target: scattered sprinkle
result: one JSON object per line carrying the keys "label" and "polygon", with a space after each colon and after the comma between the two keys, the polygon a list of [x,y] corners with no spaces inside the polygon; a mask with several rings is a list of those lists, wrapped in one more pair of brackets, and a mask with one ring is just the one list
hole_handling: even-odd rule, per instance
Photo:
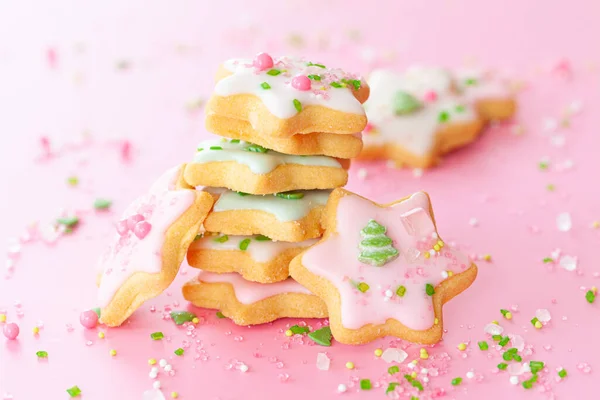
{"label": "scattered sprinkle", "polygon": [[370,380],[368,379],[361,379],[360,382],[360,386],[362,390],[371,390],[372,388],[372,384]]}
{"label": "scattered sprinkle", "polygon": [[293,102],[293,104],[298,113],[302,111],[302,105],[300,101],[296,99],[294,99]]}
{"label": "scattered sprinkle", "polygon": [[308,336],[311,339],[316,343],[322,346],[327,346],[325,347],[331,346],[331,341],[332,337],[331,330],[329,326],[324,327],[309,333]]}
{"label": "scattered sprinkle", "polygon": [[588,303],[592,304],[593,303],[594,303],[596,295],[595,295],[594,291],[590,290],[589,289],[586,293],[585,297]]}
{"label": "scattered sprinkle", "polygon": [[462,378],[458,377],[456,378],[454,378],[451,382],[451,383],[453,386],[457,386],[461,384],[462,380]]}
{"label": "scattered sprinkle", "polygon": [[111,207],[112,203],[112,201],[106,199],[100,198],[95,200],[93,205],[95,209],[100,210],[105,210]]}
{"label": "scattered sprinkle", "polygon": [[37,351],[36,354],[37,357],[40,358],[46,358],[48,357],[48,353],[45,351]]}
{"label": "scattered sprinkle", "polygon": [[182,356],[184,354],[184,350],[183,348],[179,348],[175,350],[174,353],[175,354],[178,356]]}
{"label": "scattered sprinkle", "polygon": [[562,379],[566,377],[567,375],[567,371],[563,368],[561,368],[558,372],[558,376]]}
{"label": "scattered sprinkle", "polygon": [[330,360],[326,353],[317,353],[317,356],[316,365],[319,370],[323,370],[325,371],[329,370],[330,366]]}
{"label": "scattered sprinkle", "polygon": [[482,341],[478,342],[478,345],[481,350],[484,351],[489,349],[488,343],[485,341]]}
{"label": "scattered sprinkle", "polygon": [[374,355],[377,357],[381,357],[383,353],[383,350],[380,348],[378,348],[374,350]]}
{"label": "scattered sprinkle", "polygon": [[393,375],[400,372],[400,370],[398,366],[395,365],[388,368],[388,373],[391,375]]}
{"label": "scattered sprinkle", "polygon": [[556,219],[556,224],[559,231],[563,232],[567,232],[571,230],[572,226],[572,221],[570,213],[566,212],[562,212],[564,213],[559,214]]}
{"label": "scattered sprinkle", "polygon": [[78,386],[74,386],[66,390],[70,397],[76,397],[80,396],[82,392]]}
{"label": "scattered sprinkle", "polygon": [[468,346],[464,343],[460,343],[457,347],[459,351],[465,351],[467,347]]}
{"label": "scattered sprinkle", "polygon": [[109,353],[112,357],[115,357],[117,355],[117,351],[115,349],[111,349]]}
{"label": "scattered sprinkle", "polygon": [[262,82],[261,85],[262,89],[268,90],[272,88],[271,87],[267,82]]}
{"label": "scattered sprinkle", "polygon": [[388,348],[383,352],[381,357],[385,362],[390,363],[394,362],[401,363],[408,357],[408,355],[404,350],[397,348],[390,348],[392,347]]}
{"label": "scattered sprinkle", "polygon": [[196,316],[196,315],[190,312],[186,311],[172,311],[170,314],[171,318],[174,322],[177,325],[181,325],[185,323],[186,322],[191,322]]}
{"label": "scattered sprinkle", "polygon": [[309,333],[310,331],[310,330],[308,327],[304,326],[293,325],[295,326],[292,326],[288,329],[294,334],[300,334]]}
{"label": "scattered sprinkle", "polygon": [[164,338],[164,334],[161,332],[155,332],[150,335],[150,336],[152,340],[162,340]]}
{"label": "scattered sprinkle", "polygon": [[349,361],[350,362],[346,362],[345,366],[346,368],[351,370],[355,368],[355,367],[354,363]]}
{"label": "scattered sprinkle", "polygon": [[216,314],[217,318],[222,319],[226,318],[226,317],[221,311],[217,311]]}

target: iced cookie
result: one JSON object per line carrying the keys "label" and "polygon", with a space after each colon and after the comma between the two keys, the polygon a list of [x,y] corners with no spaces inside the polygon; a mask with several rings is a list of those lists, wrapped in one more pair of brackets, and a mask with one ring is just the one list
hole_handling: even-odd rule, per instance
{"label": "iced cookie", "polygon": [[382,70],[373,71],[369,79],[372,90],[371,96],[365,107],[369,120],[369,125],[363,135],[364,148],[358,158],[367,160],[380,159],[390,159],[401,165],[425,168],[437,164],[441,156],[476,139],[484,125],[484,119],[480,117],[473,103],[456,92],[452,76],[445,69],[431,68],[411,68],[403,74]]}
{"label": "iced cookie", "polygon": [[442,305],[469,287],[476,277],[477,268],[466,256],[451,248],[438,236],[428,195],[422,192],[386,205],[380,205],[343,189],[336,189],[331,194],[323,219],[325,234],[319,242],[292,260],[290,267],[291,276],[327,303],[333,335],[337,341],[348,344],[363,344],[383,336],[392,336],[418,343],[433,344],[441,339],[443,331]]}
{"label": "iced cookie", "polygon": [[475,105],[479,115],[486,120],[503,120],[511,118],[516,112],[517,105],[513,94],[509,88],[509,83],[494,75],[491,71],[487,71],[476,69],[464,69],[459,70],[455,73],[456,87],[463,97]]}
{"label": "iced cookie", "polygon": [[367,122],[362,105],[369,95],[369,87],[359,76],[298,58],[286,57],[273,58],[265,53],[260,53],[253,59],[235,59],[225,62],[219,69],[214,93],[206,107],[206,116],[216,115],[249,122],[251,126],[263,136],[282,137],[315,132],[343,134],[353,134],[363,130]]}
{"label": "iced cookie", "polygon": [[249,122],[225,117],[213,114],[206,117],[206,129],[211,132],[216,134],[234,139],[248,141],[259,145],[285,154],[304,155],[324,155],[332,157],[343,158],[347,159],[356,157],[360,152],[363,146],[362,138],[360,133],[352,135],[342,135],[330,133],[315,133],[297,134],[289,137],[283,138],[264,136],[258,133]]}
{"label": "iced cookie", "polygon": [[296,282],[291,278],[281,282],[266,284],[246,281],[239,275],[234,273],[222,274],[216,274],[208,272],[201,272],[197,278],[185,284],[183,288],[184,298],[198,307],[220,310],[222,314],[231,319],[238,325],[252,325],[270,322],[280,318],[322,318],[327,317],[327,310],[323,301]]}
{"label": "iced cookie", "polygon": [[187,165],[184,175],[185,179],[190,185],[197,186],[227,187],[231,190],[254,194],[270,194],[294,190],[331,189],[345,185],[348,177],[346,169],[349,165],[349,161],[323,156],[303,156],[283,154],[258,145],[238,140],[217,139],[200,143],[193,161]]}
{"label": "iced cookie", "polygon": [[119,326],[144,302],[162,293],[174,279],[185,256],[188,247],[198,232],[199,227],[210,210],[214,200],[210,194],[194,190],[177,190],[176,186],[184,166],[179,166],[168,171],[154,184],[149,193],[137,199],[126,209],[121,219],[117,224],[111,242],[99,262],[102,272],[99,280],[98,303],[101,308],[101,321],[109,326]]}
{"label": "iced cookie", "polygon": [[289,262],[303,250],[317,242],[317,238],[299,242],[291,242],[273,241],[263,235],[251,236],[206,235],[192,242],[187,255],[187,259],[190,266],[217,273],[237,272],[246,280],[263,283],[271,283],[286,280],[289,276]]}
{"label": "iced cookie", "polygon": [[320,190],[279,193],[275,195],[251,195],[226,190],[214,195],[217,199],[212,210],[204,222],[204,229],[209,232],[231,235],[251,235],[260,234],[279,241],[298,242],[314,238],[320,237],[322,232],[320,221],[322,213],[330,192],[329,190]]}

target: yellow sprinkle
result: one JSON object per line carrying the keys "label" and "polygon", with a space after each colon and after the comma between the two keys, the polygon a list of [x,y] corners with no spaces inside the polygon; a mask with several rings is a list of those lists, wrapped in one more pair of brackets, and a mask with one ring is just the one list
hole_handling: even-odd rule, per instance
{"label": "yellow sprinkle", "polygon": [[591,289],[591,291],[595,294],[597,294],[598,290],[597,287],[593,286]]}
{"label": "yellow sprinkle", "polygon": [[148,360],[148,364],[151,365],[155,365],[157,362],[157,360],[153,358],[152,358]]}
{"label": "yellow sprinkle", "polygon": [[499,322],[496,320],[491,321],[492,325],[493,324],[499,325]]}
{"label": "yellow sprinkle", "polygon": [[417,377],[417,373],[418,372],[414,371],[410,374],[412,378],[416,378]]}
{"label": "yellow sprinkle", "polygon": [[414,360],[413,361],[412,359],[411,364],[416,365],[418,364],[418,360],[416,359]]}
{"label": "yellow sprinkle", "polygon": [[429,355],[426,349],[422,348],[420,350],[420,358],[423,359],[428,359],[429,357]]}
{"label": "yellow sprinkle", "polygon": [[6,322],[6,315],[4,314],[0,314],[0,323],[2,323]]}
{"label": "yellow sprinkle", "polygon": [[436,317],[434,320],[434,324],[437,325],[439,324],[439,319]]}
{"label": "yellow sprinkle", "polygon": [[113,357],[117,355],[117,351],[115,349],[111,349],[110,351],[110,355]]}
{"label": "yellow sprinkle", "polygon": [[437,244],[442,248],[443,246],[444,248],[444,242],[442,240],[438,240]]}
{"label": "yellow sprinkle", "polygon": [[433,248],[435,251],[439,251],[441,247],[437,244],[436,243],[433,247]]}
{"label": "yellow sprinkle", "polygon": [[285,335],[288,337],[290,337],[294,334],[293,333],[292,331],[288,329],[288,330],[285,331]]}
{"label": "yellow sprinkle", "polygon": [[489,260],[490,262],[492,258],[490,254],[487,254],[483,256],[484,260],[489,262]]}
{"label": "yellow sprinkle", "polygon": [[509,312],[506,312],[504,316],[507,320],[511,320],[512,318],[512,314],[509,310]]}
{"label": "yellow sprinkle", "polygon": [[193,325],[194,324],[198,324],[199,323],[199,319],[196,317],[195,316],[192,320]]}
{"label": "yellow sprinkle", "polygon": [[179,396],[178,392],[172,392],[171,395],[172,398],[175,399],[179,397]]}
{"label": "yellow sprinkle", "polygon": [[426,259],[430,258],[430,253],[429,252],[425,252],[424,255],[424,256]]}
{"label": "yellow sprinkle", "polygon": [[543,326],[541,322],[540,321],[536,321],[534,326],[535,326],[536,329],[541,329]]}
{"label": "yellow sprinkle", "polygon": [[345,365],[347,369],[354,369],[355,366],[354,363],[349,361],[349,363],[348,361]]}
{"label": "yellow sprinkle", "polygon": [[453,272],[451,271],[447,271],[447,273],[449,277],[452,276],[453,276]]}
{"label": "yellow sprinkle", "polygon": [[39,327],[34,327],[32,330],[34,335],[40,334],[39,333],[40,330]]}
{"label": "yellow sprinkle", "polygon": [[383,355],[383,350],[381,348],[377,348],[374,352],[374,355],[377,357],[381,357],[382,353]]}
{"label": "yellow sprinkle", "polygon": [[103,332],[99,332],[98,334],[98,338],[103,339],[105,338],[105,333]]}
{"label": "yellow sprinkle", "polygon": [[457,346],[458,350],[463,351],[465,351],[467,346],[466,345],[465,343],[461,343]]}
{"label": "yellow sprinkle", "polygon": [[592,224],[592,228],[596,229],[600,228],[600,221],[593,221]]}

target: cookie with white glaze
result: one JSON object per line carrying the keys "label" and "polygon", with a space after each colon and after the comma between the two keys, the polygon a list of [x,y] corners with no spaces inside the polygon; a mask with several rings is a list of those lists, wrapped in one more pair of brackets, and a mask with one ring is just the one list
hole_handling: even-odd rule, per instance
{"label": "cookie with white glaze", "polygon": [[194,240],[187,253],[187,260],[190,266],[211,272],[220,273],[237,272],[246,280],[262,283],[271,283],[286,280],[289,276],[289,264],[292,259],[308,247],[316,243],[318,239],[311,239],[300,242],[291,242],[273,241],[265,236],[259,235],[251,236],[217,235],[206,234]]}
{"label": "cookie with white glaze", "polygon": [[207,103],[206,114],[209,120],[212,114],[249,122],[255,130],[263,136],[282,137],[315,132],[342,134],[353,134],[363,130],[367,122],[362,105],[369,95],[369,87],[359,76],[307,60],[291,57],[272,57],[265,53],[260,53],[253,59],[233,59],[226,62],[219,68],[214,94]]}
{"label": "cookie with white glaze", "polygon": [[324,302],[292,279],[270,284],[263,284],[244,280],[240,275],[234,273],[222,274],[216,274],[208,272],[201,272],[197,278],[185,284],[182,291],[185,299],[198,307],[220,310],[223,315],[229,318],[238,325],[254,325],[270,322],[280,318],[322,318],[327,317],[327,310]]}
{"label": "cookie with white glaze", "polygon": [[330,326],[335,340],[348,344],[363,344],[385,336],[392,336],[417,343],[432,344],[440,340],[443,333],[442,305],[471,285],[477,274],[477,267],[463,254],[451,248],[438,236],[428,194],[421,192],[389,204],[380,205],[343,189],[336,189],[331,194],[323,219],[325,233],[320,241],[292,260],[290,267],[291,276],[326,302],[330,318]]}
{"label": "cookie with white glaze", "polygon": [[188,189],[177,189],[177,183],[185,166],[181,165],[169,170],[155,183],[147,194],[134,201],[125,211],[122,217],[117,223],[110,243],[99,262],[99,266],[102,271],[99,277],[98,302],[101,309],[101,322],[109,326],[119,326],[138,308],[146,301],[161,294],[173,281],[185,256],[189,245],[196,235],[201,224],[212,207],[213,199],[210,194]]}
{"label": "cookie with white glaze", "polygon": [[185,179],[191,186],[200,186],[223,187],[236,191],[253,194],[271,194],[296,190],[331,189],[345,185],[348,177],[347,170],[350,161],[324,156],[303,156],[283,154],[258,145],[238,140],[217,139],[201,142],[198,147],[196,155],[191,162],[187,164],[184,174]]}

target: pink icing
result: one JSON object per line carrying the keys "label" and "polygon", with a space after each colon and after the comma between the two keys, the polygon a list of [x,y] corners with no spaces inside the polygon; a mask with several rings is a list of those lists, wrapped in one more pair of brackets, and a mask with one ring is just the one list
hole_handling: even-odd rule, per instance
{"label": "pink icing", "polygon": [[[355,195],[349,195],[342,198],[338,204],[336,233],[307,250],[302,259],[302,263],[309,271],[330,281],[339,291],[341,298],[341,317],[343,326],[349,329],[357,329],[367,324],[383,324],[389,319],[395,319],[414,330],[425,330],[432,326],[435,318],[431,298],[425,292],[426,283],[436,286],[444,280],[444,271],[459,273],[466,270],[471,264],[466,256],[444,245],[438,253],[431,248],[439,240],[429,211],[430,204],[426,194],[419,191],[406,200],[391,207],[380,208],[367,200]],[[393,240],[393,246],[400,252],[399,257],[380,267],[363,264],[358,261],[359,243],[362,239],[360,232],[372,218],[387,228],[386,235]],[[366,282],[370,288],[364,293],[354,287],[359,282]],[[395,292],[400,285],[406,286],[406,294],[400,298]],[[423,255],[427,252],[433,255],[428,259]]]}
{"label": "pink icing", "polygon": [[[102,278],[98,294],[99,307],[104,307],[109,304],[116,292],[131,275],[137,272],[159,273],[162,268],[162,249],[168,228],[194,203],[195,195],[193,191],[175,191],[170,189],[174,188],[180,173],[181,165],[164,173],[152,187],[149,193],[137,199],[125,210],[122,220],[118,223],[111,243],[101,258]],[[128,229],[124,230],[126,224]]]}
{"label": "pink icing", "polygon": [[438,97],[437,93],[435,91],[431,90],[429,91],[427,91],[424,95],[424,101],[431,103],[436,101]]}
{"label": "pink icing", "polygon": [[253,62],[253,66],[259,70],[260,71],[261,71],[272,68],[274,64],[272,57],[269,54],[265,53],[258,53],[255,58]]}
{"label": "pink icing", "polygon": [[303,91],[307,91],[311,89],[311,81],[307,76],[303,75],[298,75],[293,78],[292,79],[291,84],[295,89]]}
{"label": "pink icing", "polygon": [[289,293],[312,294],[310,291],[292,279],[291,278],[281,282],[266,284],[251,282],[244,279],[239,274],[233,273],[229,273],[219,274],[201,271],[197,278],[199,281],[209,283],[228,283],[232,285],[234,289],[236,297],[241,304],[251,304],[270,297],[281,294]]}

